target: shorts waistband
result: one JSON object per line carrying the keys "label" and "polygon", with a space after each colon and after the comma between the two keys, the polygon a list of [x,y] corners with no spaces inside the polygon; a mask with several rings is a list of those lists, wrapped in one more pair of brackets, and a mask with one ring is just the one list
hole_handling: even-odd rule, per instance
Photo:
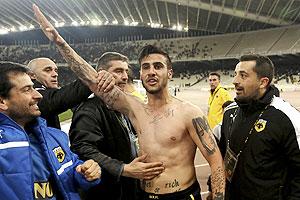
{"label": "shorts waistband", "polygon": [[147,197],[147,199],[178,199],[183,198],[192,194],[198,190],[200,195],[201,189],[199,184],[196,180],[192,185],[185,189],[184,190],[172,193],[160,194],[151,193],[143,192],[145,197]]}

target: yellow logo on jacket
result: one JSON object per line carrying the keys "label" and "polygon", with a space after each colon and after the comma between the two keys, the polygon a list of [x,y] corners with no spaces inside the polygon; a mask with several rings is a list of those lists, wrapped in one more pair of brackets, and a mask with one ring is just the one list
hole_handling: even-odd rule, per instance
{"label": "yellow logo on jacket", "polygon": [[262,119],[260,119],[256,122],[255,126],[255,130],[258,132],[260,132],[264,130],[266,126],[267,121]]}
{"label": "yellow logo on jacket", "polygon": [[48,199],[53,197],[53,190],[51,184],[48,182],[35,182],[34,185],[34,199]]}
{"label": "yellow logo on jacket", "polygon": [[61,147],[57,147],[53,149],[53,151],[55,154],[55,155],[60,163],[62,163],[63,162],[65,157],[65,153]]}

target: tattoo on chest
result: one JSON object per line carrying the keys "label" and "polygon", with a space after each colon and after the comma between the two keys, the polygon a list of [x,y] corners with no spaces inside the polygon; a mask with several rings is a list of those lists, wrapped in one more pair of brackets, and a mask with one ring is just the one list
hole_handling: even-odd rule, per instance
{"label": "tattoo on chest", "polygon": [[179,181],[175,179],[173,179],[175,180],[171,182],[167,182],[165,185],[165,188],[175,188],[180,186]]}
{"label": "tattoo on chest", "polygon": [[152,118],[152,121],[151,119],[150,124],[157,124],[161,119],[166,118],[173,117],[174,115],[174,109],[170,108],[169,108],[163,112],[161,113],[155,113],[154,115],[154,111],[148,108],[145,108],[145,110],[146,114]]}
{"label": "tattoo on chest", "polygon": [[200,117],[193,119],[192,120],[193,125],[199,138],[201,143],[205,149],[208,155],[212,155],[216,150],[216,144],[214,140],[213,135],[207,121],[205,117],[203,116],[202,118]]}

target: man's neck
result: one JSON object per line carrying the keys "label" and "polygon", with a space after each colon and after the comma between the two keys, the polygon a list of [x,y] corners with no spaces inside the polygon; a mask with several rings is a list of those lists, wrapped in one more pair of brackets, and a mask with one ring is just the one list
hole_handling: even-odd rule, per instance
{"label": "man's neck", "polygon": [[169,103],[172,99],[172,97],[169,93],[168,91],[162,91],[162,92],[155,94],[153,94],[147,93],[148,101],[148,106],[154,108],[158,108]]}

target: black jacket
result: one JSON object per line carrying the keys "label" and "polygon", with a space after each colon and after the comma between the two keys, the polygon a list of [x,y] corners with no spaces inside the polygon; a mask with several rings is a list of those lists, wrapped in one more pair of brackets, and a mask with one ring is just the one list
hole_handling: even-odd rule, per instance
{"label": "black jacket", "polygon": [[[274,90],[270,88],[261,99],[245,104],[236,100],[237,104],[232,104],[225,109],[222,127],[222,134],[220,144],[220,149],[224,157],[229,138],[229,147],[237,154],[242,149],[235,172],[233,176],[232,182],[227,184],[227,199],[234,200],[293,200],[300,199],[300,152],[299,148],[300,138],[300,113],[288,103],[279,98],[274,96]],[[246,145],[243,144],[253,126],[253,130]],[[263,111],[261,117],[258,116]]]}
{"label": "black jacket", "polygon": [[34,88],[39,92],[40,92],[43,97],[38,104],[39,108],[41,112],[41,116],[47,121],[47,126],[60,129],[60,124],[58,116],[59,114],[68,110],[76,106],[89,97],[92,93],[88,87],[83,84],[79,79],[73,82],[62,87],[58,89],[51,88],[47,88],[37,81],[33,81],[34,83]]}
{"label": "black jacket", "polygon": [[121,121],[121,114],[108,108],[103,101],[96,97],[93,97],[80,105],[74,113],[70,130],[70,134],[71,148],[73,152],[77,153],[82,160],[92,159],[99,163],[102,169],[102,183],[86,192],[86,199],[122,200],[136,200],[137,184],[137,180],[121,176],[124,163],[130,163],[134,158],[131,153],[130,139],[126,128]]}

